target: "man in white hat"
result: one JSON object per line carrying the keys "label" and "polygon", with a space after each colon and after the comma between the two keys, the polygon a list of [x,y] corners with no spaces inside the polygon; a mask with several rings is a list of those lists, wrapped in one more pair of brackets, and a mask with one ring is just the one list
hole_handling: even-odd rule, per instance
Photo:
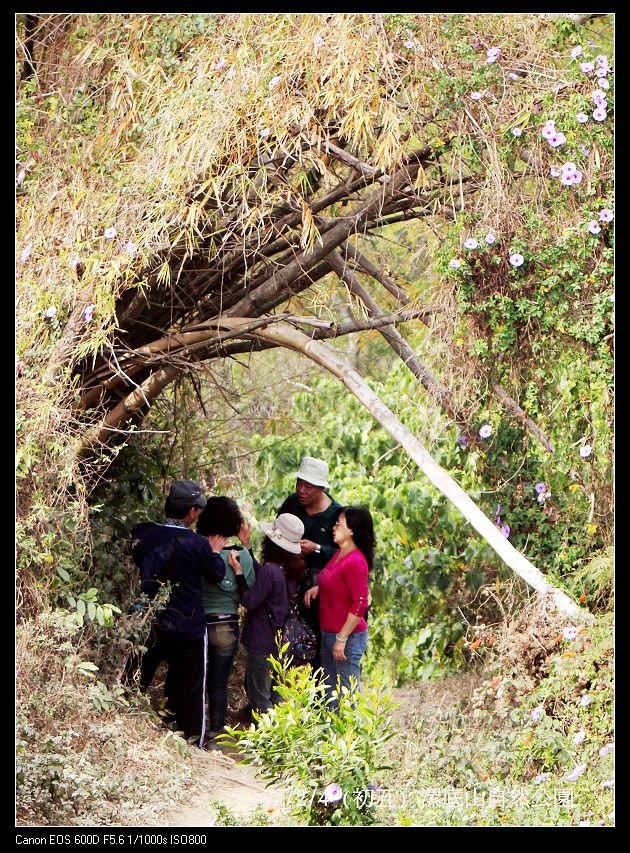
{"label": "man in white hat", "polygon": [[[329,471],[327,463],[323,460],[306,455],[302,460],[299,469],[294,475],[296,479],[296,492],[287,497],[277,513],[289,513],[298,517],[304,523],[304,536],[300,543],[302,555],[306,561],[307,567],[302,593],[316,584],[319,571],[327,564],[337,550],[333,537],[333,529],[342,507],[327,491],[329,487]],[[315,608],[304,609],[300,608],[302,615],[318,636],[318,648],[320,634],[318,604],[315,599]],[[320,662],[318,658],[313,663],[313,669],[319,668]]]}

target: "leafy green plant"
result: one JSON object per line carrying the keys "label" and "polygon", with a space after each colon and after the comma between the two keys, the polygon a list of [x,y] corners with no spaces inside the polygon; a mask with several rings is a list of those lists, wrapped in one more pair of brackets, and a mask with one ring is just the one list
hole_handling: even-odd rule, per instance
{"label": "leafy green plant", "polygon": [[337,712],[331,711],[326,701],[325,687],[308,667],[291,667],[289,658],[281,654],[278,660],[271,659],[280,702],[269,711],[260,715],[248,731],[231,728],[219,740],[228,745],[237,746],[247,762],[256,766],[264,778],[283,781],[290,785],[288,800],[294,816],[310,825],[328,825],[349,826],[368,825],[374,822],[374,804],[372,796],[376,774],[387,766],[383,759],[384,745],[394,734],[391,722],[392,701],[383,690],[366,689],[363,693],[342,688]]}
{"label": "leafy green plant", "polygon": [[575,594],[583,602],[588,604],[590,608],[600,611],[612,608],[614,591],[614,577],[615,571],[614,550],[611,546],[576,568],[570,579]]}
{"label": "leafy green plant", "polygon": [[[406,726],[405,736],[392,740],[393,769],[381,780],[386,793],[377,811],[378,821],[390,825],[528,825],[609,825],[614,822],[614,773],[612,615],[599,616],[592,627],[581,630],[572,625],[548,641],[541,622],[529,616],[529,626],[536,625],[533,633],[522,633],[520,623],[502,639],[500,652],[482,669],[465,675],[448,675],[443,687],[436,681],[405,692],[408,697],[424,696],[421,706],[414,707],[413,724]],[[542,650],[537,634],[540,629],[548,652],[543,668],[534,679],[528,666]],[[510,652],[516,642],[524,657],[517,660]]]}
{"label": "leafy green plant", "polygon": [[215,814],[214,826],[270,826],[272,822],[269,815],[260,804],[253,809],[249,815],[241,818],[234,814],[225,804],[218,801],[214,801],[209,803]]}

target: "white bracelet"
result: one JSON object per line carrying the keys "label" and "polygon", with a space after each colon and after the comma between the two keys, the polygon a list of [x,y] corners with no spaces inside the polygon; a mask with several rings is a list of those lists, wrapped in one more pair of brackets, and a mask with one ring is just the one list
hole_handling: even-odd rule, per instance
{"label": "white bracelet", "polygon": [[348,639],[348,637],[342,638],[340,637],[336,634],[335,636],[337,641],[341,643],[346,643]]}

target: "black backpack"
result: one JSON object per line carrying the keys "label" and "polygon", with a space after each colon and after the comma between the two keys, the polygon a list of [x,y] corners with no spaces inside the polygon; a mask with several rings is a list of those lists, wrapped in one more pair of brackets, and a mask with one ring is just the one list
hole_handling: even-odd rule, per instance
{"label": "black backpack", "polygon": [[318,642],[315,633],[300,614],[296,602],[290,602],[289,614],[282,632],[282,645],[288,645],[287,654],[293,657],[293,665],[299,665],[312,661],[316,655]]}

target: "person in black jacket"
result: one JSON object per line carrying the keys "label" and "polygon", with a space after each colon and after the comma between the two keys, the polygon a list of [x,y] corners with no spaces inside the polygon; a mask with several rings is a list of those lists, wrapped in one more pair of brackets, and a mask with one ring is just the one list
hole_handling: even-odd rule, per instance
{"label": "person in black jacket", "polygon": [[312,603],[316,606],[306,609],[303,605],[304,594],[308,589],[317,585],[318,573],[330,560],[338,549],[333,538],[333,529],[342,507],[328,492],[329,469],[326,461],[305,455],[301,462],[299,470],[295,473],[296,481],[296,492],[287,497],[278,510],[278,514],[287,513],[297,516],[304,524],[304,533],[300,544],[301,554],[306,563],[307,570],[299,591],[300,611],[305,620],[316,634],[318,653],[311,663],[315,671],[321,664],[319,653],[320,645],[319,604],[317,600]]}
{"label": "person in black jacket", "polygon": [[132,531],[132,557],[140,569],[142,591],[153,598],[162,584],[170,583],[170,594],[165,607],[157,615],[141,662],[140,689],[145,692],[151,683],[160,662],[166,660],[168,667],[165,688],[167,715],[166,722],[174,722],[186,739],[202,748],[206,734],[205,689],[207,649],[206,623],[202,599],[201,584],[202,577],[211,583],[219,583],[225,575],[225,565],[220,552],[228,540],[223,536],[204,537],[188,528],[195,522],[206,502],[198,482],[179,480],[172,483],[165,504],[166,524],[147,522],[136,525]]}

